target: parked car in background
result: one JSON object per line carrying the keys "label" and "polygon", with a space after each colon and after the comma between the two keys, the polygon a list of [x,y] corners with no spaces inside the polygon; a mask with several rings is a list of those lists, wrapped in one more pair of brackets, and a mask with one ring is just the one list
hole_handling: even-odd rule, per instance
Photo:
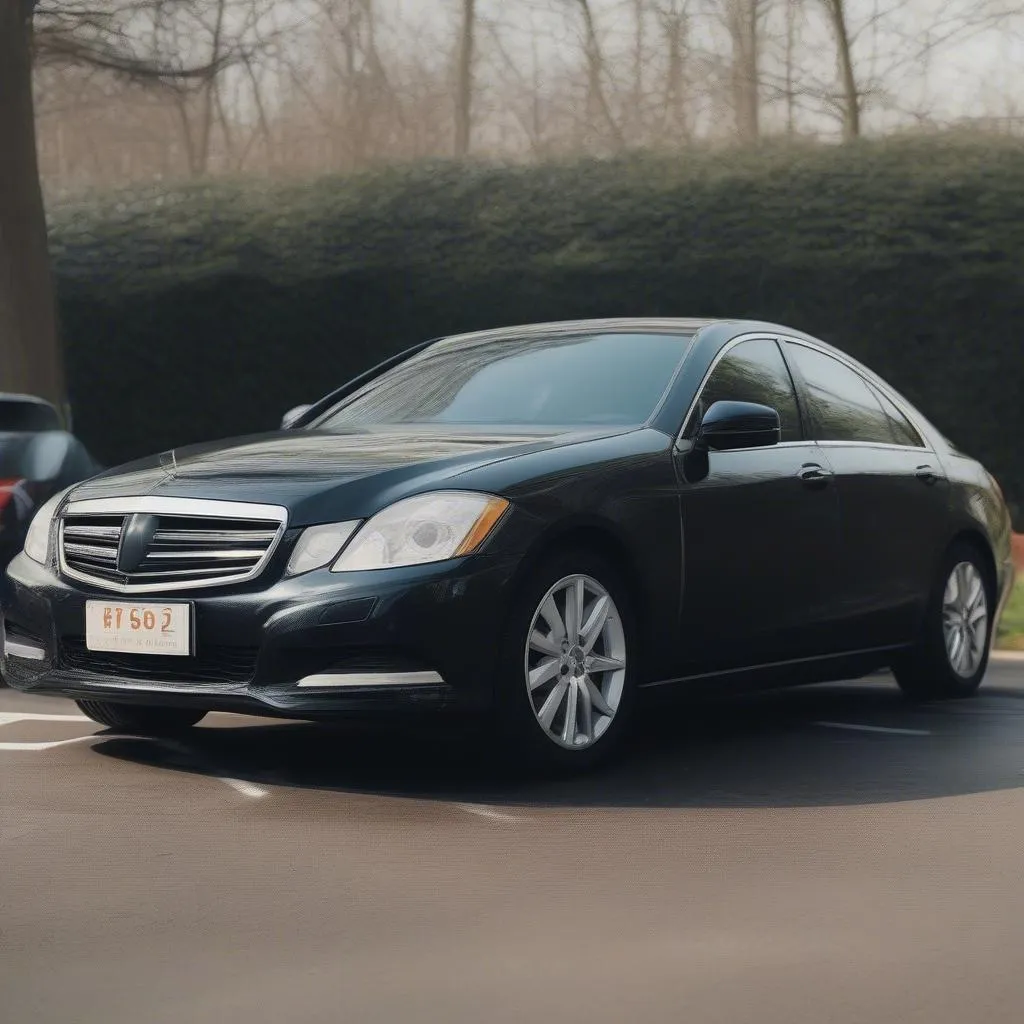
{"label": "parked car in background", "polygon": [[50,500],[10,568],[3,667],[11,686],[72,697],[96,722],[135,732],[184,729],[214,709],[305,718],[445,709],[478,716],[524,760],[583,767],[610,752],[625,733],[634,702],[646,688],[786,684],[852,677],[888,666],[913,697],[967,697],[983,680],[997,611],[1012,582],[1009,515],[997,484],[979,463],[960,452],[888,383],[833,347],[787,327],[753,322],[639,319],[534,325],[425,342],[287,418],[288,430],[174,451],[101,475]]}
{"label": "parked car in background", "polygon": [[79,439],[64,428],[60,413],[51,403],[34,396],[0,392],[0,571],[21,550],[30,521],[36,511],[57,492],[96,473],[100,469]]}

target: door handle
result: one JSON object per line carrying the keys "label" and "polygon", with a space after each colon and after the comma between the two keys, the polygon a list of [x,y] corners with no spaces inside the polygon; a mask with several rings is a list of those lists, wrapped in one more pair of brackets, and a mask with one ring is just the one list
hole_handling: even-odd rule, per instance
{"label": "door handle", "polygon": [[929,465],[921,465],[916,468],[915,473],[916,477],[928,485],[932,485],[938,482],[941,478],[939,474]]}
{"label": "door handle", "polygon": [[798,478],[808,487],[819,488],[826,486],[834,474],[829,470],[819,464],[809,463],[802,466],[797,474]]}

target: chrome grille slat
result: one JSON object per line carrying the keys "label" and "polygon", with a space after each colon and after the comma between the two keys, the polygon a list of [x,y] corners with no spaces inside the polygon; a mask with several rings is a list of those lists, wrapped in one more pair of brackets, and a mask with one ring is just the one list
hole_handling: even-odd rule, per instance
{"label": "chrome grille slat", "polygon": [[[283,535],[287,520],[286,509],[274,506],[164,497],[71,502],[62,512],[59,530],[59,559],[64,574],[105,589],[129,594],[234,584],[253,578],[265,568]],[[122,532],[135,512],[157,518],[137,527],[153,533],[141,551],[137,546],[138,534],[133,533],[135,547],[120,553]]]}
{"label": "chrome grille slat", "polygon": [[233,573],[225,573],[222,567],[217,568],[195,569],[139,571],[132,574],[131,579],[136,580],[142,580],[171,579],[183,576],[196,577],[215,577],[219,580],[231,580],[237,577],[246,575],[251,567],[236,568]]}
{"label": "chrome grille slat", "polygon": [[66,525],[64,533],[67,538],[79,539],[93,541],[112,541],[115,551],[120,537],[121,527],[117,526],[94,526],[78,524],[79,525]]}
{"label": "chrome grille slat", "polygon": [[87,563],[82,563],[83,567],[88,569],[89,577],[90,581],[103,585],[119,584],[123,578],[122,574],[118,573],[116,569],[101,565],[91,565]]}
{"label": "chrome grille slat", "polygon": [[269,544],[274,540],[275,531],[251,531],[247,530],[229,531],[205,530],[186,531],[176,530],[158,530],[154,537],[153,546],[167,545],[179,543],[198,544],[230,544],[234,543]]}
{"label": "chrome grille slat", "polygon": [[257,560],[263,556],[265,549],[209,550],[151,550],[146,560],[163,560],[172,559],[185,561],[192,560]]}
{"label": "chrome grille slat", "polygon": [[118,550],[116,545],[108,547],[102,547],[95,545],[71,543],[65,543],[64,549],[66,554],[70,556],[76,556],[89,559],[97,559],[106,562],[116,563]]}

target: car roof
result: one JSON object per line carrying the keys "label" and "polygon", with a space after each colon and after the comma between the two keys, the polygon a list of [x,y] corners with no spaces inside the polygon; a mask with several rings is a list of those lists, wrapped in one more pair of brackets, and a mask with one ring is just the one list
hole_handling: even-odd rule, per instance
{"label": "car roof", "polygon": [[751,332],[781,333],[795,337],[809,337],[802,332],[790,327],[763,321],[721,317],[688,318],[678,317],[622,317],[618,318],[596,318],[521,324],[445,336],[434,340],[455,343],[470,343],[480,341],[530,337],[550,337],[554,335],[596,332],[618,332],[673,331],[692,335],[713,327],[726,328],[721,333],[723,342],[739,334]]}
{"label": "car roof", "polygon": [[52,403],[38,396],[28,394],[5,392],[0,392],[0,403],[8,402],[27,403],[46,406],[50,408],[56,408]]}
{"label": "car roof", "polygon": [[513,337],[546,336],[592,332],[633,331],[655,330],[660,331],[677,331],[690,334],[719,321],[706,318],[594,318],[517,324],[477,331],[455,334],[436,339],[454,342],[468,342]]}

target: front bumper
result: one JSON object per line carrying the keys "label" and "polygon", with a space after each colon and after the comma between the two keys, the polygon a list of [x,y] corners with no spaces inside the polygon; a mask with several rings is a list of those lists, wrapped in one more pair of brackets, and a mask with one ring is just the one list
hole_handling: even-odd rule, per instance
{"label": "front bumper", "polygon": [[[3,676],[13,688],[39,694],[309,718],[441,708],[480,712],[491,705],[492,668],[516,559],[481,556],[424,566],[341,574],[321,570],[268,585],[258,578],[245,587],[168,595],[168,600],[186,600],[192,605],[195,630],[193,657],[111,654],[87,651],[84,640],[86,599],[126,600],[124,596],[64,580],[56,572],[19,555],[9,566],[3,600]],[[160,595],[139,595],[139,601],[160,601]]]}

